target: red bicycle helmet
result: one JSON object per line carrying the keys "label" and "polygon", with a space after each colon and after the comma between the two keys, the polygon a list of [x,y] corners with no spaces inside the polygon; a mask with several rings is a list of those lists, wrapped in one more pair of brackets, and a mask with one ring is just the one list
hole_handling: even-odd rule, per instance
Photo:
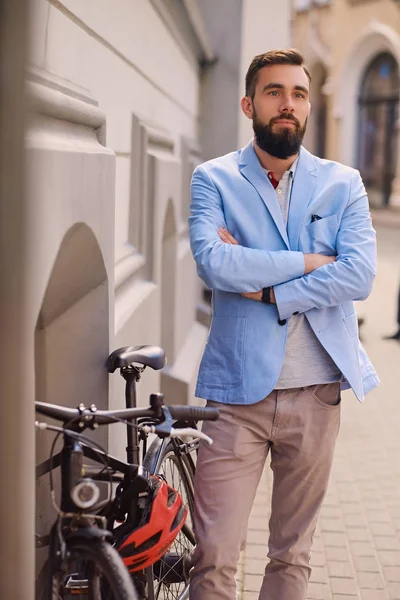
{"label": "red bicycle helmet", "polygon": [[[188,512],[182,500],[181,495],[159,476],[151,476],[151,490],[148,495],[141,521],[138,527],[129,533],[116,543],[116,547],[127,569],[132,572],[146,568],[158,561],[167,551],[184,524]],[[118,538],[118,529],[115,534]]]}

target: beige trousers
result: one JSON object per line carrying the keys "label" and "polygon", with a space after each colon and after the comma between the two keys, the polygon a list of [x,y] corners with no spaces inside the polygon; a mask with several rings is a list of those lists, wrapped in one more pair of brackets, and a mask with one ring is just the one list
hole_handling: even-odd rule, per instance
{"label": "beige trousers", "polygon": [[262,401],[251,405],[231,405],[212,402],[207,404],[219,407],[221,413],[218,422],[204,422],[203,429],[214,441],[213,446],[201,445],[197,461],[195,485],[195,530],[197,545],[193,554],[190,593],[190,600],[236,600],[235,575],[240,552],[245,542],[248,519],[268,452],[270,451],[273,476],[268,562],[258,600],[305,600],[310,572],[309,561],[313,535],[322,501],[326,492],[340,420],[340,385],[335,383],[295,389],[274,391]]}

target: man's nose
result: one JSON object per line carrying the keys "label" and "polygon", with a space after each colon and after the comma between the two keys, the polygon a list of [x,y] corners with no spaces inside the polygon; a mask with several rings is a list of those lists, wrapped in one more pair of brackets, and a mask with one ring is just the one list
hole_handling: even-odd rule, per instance
{"label": "man's nose", "polygon": [[292,98],[290,95],[286,95],[282,98],[282,102],[280,108],[281,112],[293,112],[294,110],[294,103]]}

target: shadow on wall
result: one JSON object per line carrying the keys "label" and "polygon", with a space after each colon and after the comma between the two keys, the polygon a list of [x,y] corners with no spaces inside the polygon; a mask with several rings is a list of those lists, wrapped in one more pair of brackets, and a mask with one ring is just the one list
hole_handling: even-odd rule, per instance
{"label": "shadow on wall", "polygon": [[[108,408],[108,380],[104,365],[109,349],[109,302],[108,279],[100,247],[92,231],[86,224],[77,223],[67,232],[60,246],[45,292],[35,331],[35,364],[36,398],[41,401],[74,407],[82,402],[89,406],[93,402],[100,408]],[[38,482],[36,499],[37,505],[37,533],[47,533],[55,515],[50,503],[47,475]],[[36,464],[48,458],[53,434],[44,432],[37,435]],[[104,446],[108,445],[105,427],[95,433],[96,440]],[[44,556],[37,556],[38,569]],[[59,486],[56,477],[55,486]]]}

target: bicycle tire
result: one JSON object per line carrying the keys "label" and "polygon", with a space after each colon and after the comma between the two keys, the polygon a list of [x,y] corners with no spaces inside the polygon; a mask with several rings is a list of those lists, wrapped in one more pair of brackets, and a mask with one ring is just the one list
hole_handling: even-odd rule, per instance
{"label": "bicycle tire", "polygon": [[[77,594],[67,589],[66,579],[78,574],[80,579],[87,576],[87,593],[83,592],[85,583],[78,593],[79,597],[89,600],[139,600],[134,588],[131,578],[118,553],[109,543],[102,540],[82,539],[67,542],[67,549],[70,555],[68,562],[71,566],[71,572],[68,574],[68,568],[64,574],[49,574],[49,564],[46,562],[37,581],[36,590],[36,600],[68,600]],[[76,564],[84,566],[85,574],[72,572]]]}
{"label": "bicycle tire", "polygon": [[184,526],[175,539],[170,549],[162,559],[147,571],[148,598],[154,598],[154,600],[180,600],[188,597],[189,583],[190,554],[195,544],[193,528],[194,516],[194,482],[195,468],[194,463],[190,456],[177,453],[176,447],[183,443],[175,437],[174,441],[163,442],[160,446],[160,440],[154,440],[144,459],[143,466],[152,474],[162,475],[170,485],[180,493],[189,513]]}

